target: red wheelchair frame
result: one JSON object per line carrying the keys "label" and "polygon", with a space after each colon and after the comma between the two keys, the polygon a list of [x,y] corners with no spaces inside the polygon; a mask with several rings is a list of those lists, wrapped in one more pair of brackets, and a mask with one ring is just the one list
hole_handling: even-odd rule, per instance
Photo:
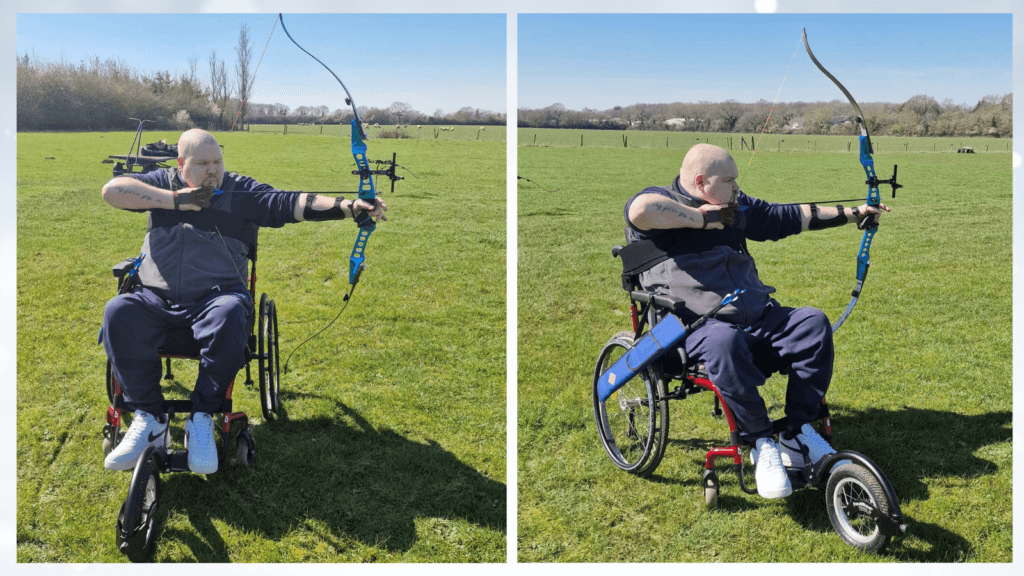
{"label": "red wheelchair frame", "polygon": [[[689,361],[682,346],[668,350],[605,400],[600,400],[598,385],[601,376],[643,337],[647,326],[666,314],[681,312],[685,307],[683,300],[641,289],[638,276],[624,271],[623,286],[630,295],[633,330],[617,333],[602,348],[594,371],[592,393],[596,426],[604,449],[614,464],[624,471],[643,477],[650,477],[661,462],[667,445],[669,426],[668,400],[680,400],[706,390],[714,394],[714,416],[725,416],[729,429],[729,445],[710,448],[706,453],[702,484],[708,508],[717,507],[721,484],[716,468],[716,459],[731,457],[742,491],[756,495],[756,489],[747,485],[743,457],[743,444],[734,418],[718,387],[708,378],[703,366]],[[881,552],[893,536],[905,534],[906,529],[895,491],[878,466],[864,455],[843,449],[803,468],[788,467],[787,472],[794,489],[826,483],[826,504],[833,527],[845,542],[865,552]],[[823,438],[832,443],[832,427],[827,404],[823,401],[818,421]],[[774,434],[787,430],[786,417],[773,422]],[[624,247],[616,245],[611,252],[618,258]],[[667,392],[667,383],[679,381],[671,392]]]}

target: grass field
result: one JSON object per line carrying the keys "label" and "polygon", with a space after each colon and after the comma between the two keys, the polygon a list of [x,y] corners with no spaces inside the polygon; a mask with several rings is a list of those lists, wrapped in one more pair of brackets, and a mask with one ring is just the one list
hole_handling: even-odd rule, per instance
{"label": "grass field", "polygon": [[[649,185],[667,185],[678,171],[683,154],[681,149],[636,149],[630,132],[629,149],[578,147],[578,134],[564,134],[565,147],[532,146],[532,130],[519,130],[519,173],[557,194],[521,181],[518,190],[518,557],[520,561],[617,562],[1012,562],[1011,156],[1007,154],[932,154],[881,150],[875,157],[878,175],[887,178],[896,162],[903,188],[893,200],[883,188],[883,201],[892,206],[872,244],[872,269],[859,304],[836,337],[836,365],[829,396],[838,446],[867,454],[890,478],[909,524],[909,534],[879,556],[864,556],[842,542],[829,525],[822,488],[804,489],[781,501],[742,494],[735,473],[721,461],[722,489],[719,510],[706,511],[700,485],[704,456],[709,447],[727,444],[727,424],[710,416],[711,399],[706,394],[671,403],[671,431],[665,459],[650,480],[622,473],[607,459],[597,435],[592,412],[591,379],[598,350],[614,333],[629,329],[628,300],[620,285],[621,266],[609,249],[624,242],[622,208],[629,197]],[[849,301],[861,232],[849,226],[793,237],[777,243],[751,244],[763,281],[778,288],[776,296],[784,305],[819,307],[834,320]],[[846,139],[819,140],[819,152],[759,150],[742,186],[747,193],[778,203],[864,196],[864,174],[854,154],[821,153],[822,148],[844,149]],[[785,381],[777,375],[761,391],[773,414],[782,415]],[[732,150],[743,174],[750,152]]]}
{"label": "grass field", "polygon": [[[284,417],[272,424],[261,421],[258,390],[235,382],[235,407],[249,413],[258,450],[256,466],[218,475],[164,474],[155,561],[254,562],[504,562],[506,558],[505,344],[506,324],[505,146],[497,141],[370,140],[370,158],[397,158],[419,176],[399,183],[395,195],[385,194],[391,220],[378,226],[366,249],[368,267],[347,310],[334,326],[297,352],[280,384]],[[18,134],[18,226],[17,557],[19,562],[123,562],[114,545],[116,517],[131,475],[104,470],[101,433],[106,407],[103,349],[95,343],[105,304],[115,291],[111,265],[138,253],[146,227],[146,215],[115,210],[103,202],[98,191],[111,175],[106,155],[126,153],[133,133]],[[357,231],[351,221],[291,225],[261,231],[258,290],[277,300],[283,356],[335,316],[348,286],[348,259]],[[220,136],[227,167],[284,189],[320,191],[356,190],[348,139],[236,133]],[[179,362],[165,392],[169,398],[185,398],[193,386],[194,363]],[[147,133],[144,141],[178,141],[176,133]],[[172,435],[180,448],[183,419],[172,422]]]}
{"label": "grass field", "polygon": [[[506,126],[494,126],[446,125],[452,130],[441,130],[441,126],[411,124],[397,130],[403,136],[399,139],[436,140],[445,140],[505,142],[506,134]],[[351,131],[350,124],[301,126],[295,125],[269,124],[250,124],[249,132],[255,134],[319,135],[349,138]],[[364,129],[368,138],[376,138],[382,131],[395,132],[395,125],[385,125],[378,127],[371,126]]]}
{"label": "grass field", "polygon": [[[854,136],[828,136],[793,134],[784,135],[764,134],[695,133],[689,132],[548,129],[520,128],[518,132],[518,146],[606,148],[629,148],[686,150],[697,141],[716,145],[739,154],[749,152],[752,141],[759,152],[772,151],[833,152],[858,152],[858,139]],[[973,147],[977,153],[1010,152],[1012,139],[979,138],[912,138],[892,136],[872,135],[872,141],[877,153],[916,152],[955,152],[962,147]]]}

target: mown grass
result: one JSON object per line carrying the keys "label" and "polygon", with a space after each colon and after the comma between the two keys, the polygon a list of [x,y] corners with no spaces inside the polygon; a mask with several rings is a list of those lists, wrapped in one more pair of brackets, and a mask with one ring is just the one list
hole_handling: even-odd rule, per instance
{"label": "mown grass", "polygon": [[[372,140],[370,158],[390,158],[392,152],[421,178],[400,182],[394,195],[384,193],[391,220],[378,226],[366,248],[368,266],[347,310],[336,325],[298,351],[280,382],[284,417],[270,424],[261,421],[257,388],[246,389],[240,372],[234,395],[236,408],[249,413],[257,446],[257,466],[208,477],[190,474],[165,475],[154,561],[257,562],[502,562],[506,559],[505,254],[504,145],[491,142]],[[132,133],[18,134],[18,434],[17,555],[20,562],[124,562],[114,545],[115,516],[127,492],[129,474],[106,471],[102,466],[101,433],[107,401],[104,386],[105,355],[96,341],[105,303],[114,293],[113,263],[138,254],[146,226],[146,216],[116,210],[103,203],[98,190],[111,176],[105,156],[126,152]],[[357,232],[351,221],[300,224],[261,231],[257,291],[277,300],[282,357],[335,316],[348,289],[348,258]],[[228,168],[284,189],[326,191],[356,189],[347,139],[236,133],[219,135]],[[164,385],[168,398],[186,398],[194,383],[194,363],[177,362],[174,382]],[[147,133],[144,141],[177,140],[179,133]],[[171,425],[180,448],[183,420]]]}
{"label": "mown grass", "polygon": [[[891,206],[872,245],[872,268],[859,304],[836,337],[836,367],[829,395],[838,447],[860,451],[879,464],[892,482],[911,529],[881,556],[863,556],[841,542],[828,521],[822,488],[804,489],[781,501],[742,494],[734,472],[725,473],[718,511],[705,510],[700,477],[707,448],[727,444],[727,424],[710,416],[711,399],[704,394],[671,404],[671,434],[664,461],[650,480],[621,473],[605,456],[592,417],[591,376],[599,348],[616,332],[629,329],[628,300],[620,285],[621,264],[610,255],[610,247],[624,242],[622,208],[628,198],[648,185],[667,185],[678,171],[682,150],[539,147],[519,147],[519,174],[541,182],[552,194],[522,181],[519,185],[518,305],[518,557],[520,561],[614,562],[1012,562],[1012,504],[1011,175],[1009,154],[875,154],[878,173],[887,178],[896,162],[903,187],[894,200],[883,189],[883,201]],[[763,281],[778,288],[777,298],[786,306],[816,306],[835,319],[849,301],[861,232],[850,226],[752,246]],[[845,154],[759,151],[742,187],[751,194],[779,203],[864,196],[863,173],[855,156]],[[761,391],[774,415],[782,415],[785,381],[777,375]],[[750,156],[733,150],[742,172]]]}
{"label": "mown grass", "polygon": [[[395,125],[370,126],[364,129],[368,138],[377,138],[383,132],[400,134],[400,139],[419,139],[505,142],[506,134],[506,126],[444,125],[448,130],[441,130],[442,125],[422,125],[410,124],[396,130]],[[254,134],[311,135],[331,136],[349,138],[351,131],[350,124],[317,125],[307,126],[275,124],[253,124],[248,126],[248,131]]]}
{"label": "mown grass", "polygon": [[[716,145],[739,154],[749,152],[752,140],[759,153],[768,151],[847,152],[858,153],[858,140],[856,136],[829,136],[794,134],[764,134],[698,133],[694,132],[550,129],[521,128],[517,132],[518,146],[606,148],[653,148],[686,150],[697,141]],[[871,135],[875,150],[879,153],[912,152],[955,152],[962,147],[973,147],[977,153],[1010,153],[1011,138],[915,138],[879,135]]]}

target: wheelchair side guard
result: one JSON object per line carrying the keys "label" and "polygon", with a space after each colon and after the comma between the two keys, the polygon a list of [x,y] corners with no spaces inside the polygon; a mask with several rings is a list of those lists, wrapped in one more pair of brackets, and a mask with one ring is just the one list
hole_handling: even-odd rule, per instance
{"label": "wheelchair side guard", "polygon": [[638,373],[663,354],[666,348],[675,344],[687,333],[686,329],[678,318],[670,313],[667,317],[653,327],[641,340],[600,377],[598,388],[599,399],[603,402],[613,393],[624,385]]}
{"label": "wheelchair side guard", "polygon": [[714,308],[696,320],[690,327],[686,327],[675,314],[670,313],[656,325],[630,350],[619,359],[608,371],[601,375],[598,385],[599,401],[605,401],[613,393],[677,343],[690,331],[698,327],[715,314],[742,294],[746,290],[737,290],[728,295]]}

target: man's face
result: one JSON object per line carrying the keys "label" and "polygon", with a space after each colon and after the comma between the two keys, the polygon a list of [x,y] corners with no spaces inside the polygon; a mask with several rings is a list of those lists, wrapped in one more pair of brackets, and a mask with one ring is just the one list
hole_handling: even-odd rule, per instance
{"label": "man's face", "polygon": [[186,183],[191,187],[210,187],[217,188],[221,185],[225,172],[220,147],[214,143],[208,143],[197,146],[189,157],[179,160],[179,169]]}
{"label": "man's face", "polygon": [[719,205],[734,203],[737,199],[739,188],[737,184],[738,169],[734,161],[729,160],[716,162],[711,165],[703,176],[703,186],[698,187],[702,192],[703,199],[709,203]]}

